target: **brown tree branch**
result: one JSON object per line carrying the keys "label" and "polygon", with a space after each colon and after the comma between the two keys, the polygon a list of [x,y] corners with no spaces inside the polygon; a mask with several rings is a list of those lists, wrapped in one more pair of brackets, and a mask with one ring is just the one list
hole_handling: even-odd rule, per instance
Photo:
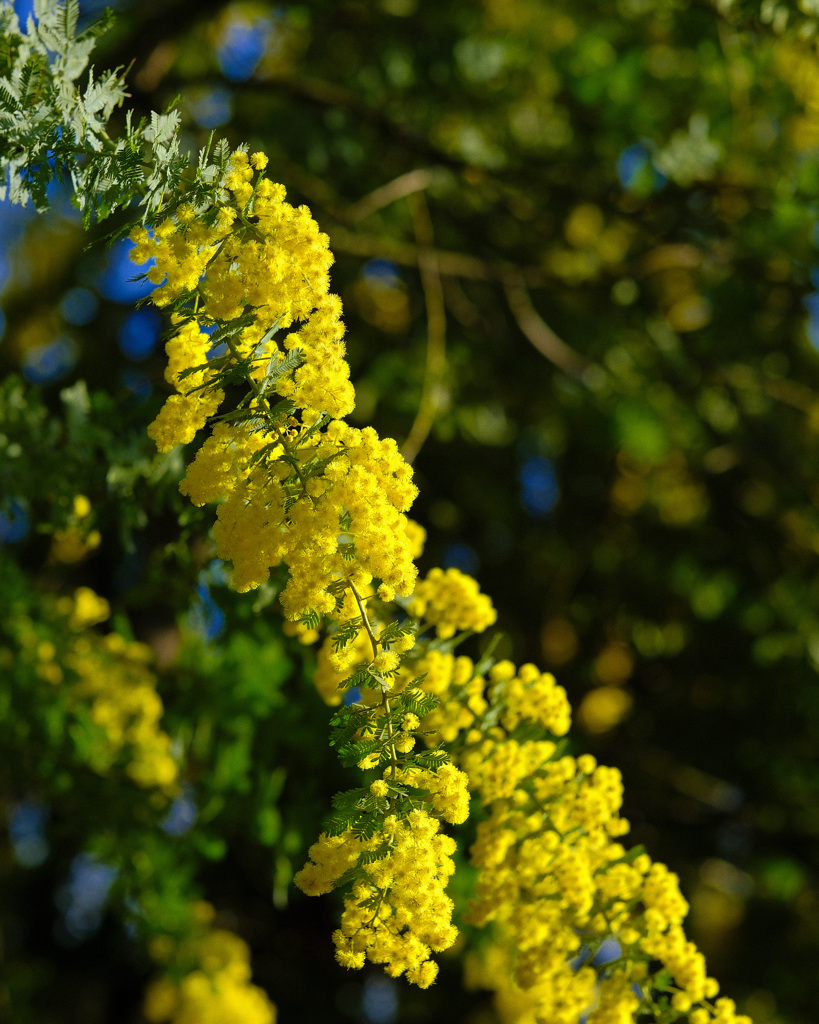
{"label": "brown tree branch", "polygon": [[350,224],[361,220],[400,199],[422,191],[429,187],[435,179],[434,170],[420,168],[408,172],[396,178],[392,181],[376,189],[347,209],[345,218]]}
{"label": "brown tree branch", "polygon": [[531,301],[527,287],[522,279],[507,275],[502,281],[510,309],[520,329],[536,349],[546,358],[565,373],[582,381],[584,372],[591,366],[586,360],[566,344],[539,315]]}

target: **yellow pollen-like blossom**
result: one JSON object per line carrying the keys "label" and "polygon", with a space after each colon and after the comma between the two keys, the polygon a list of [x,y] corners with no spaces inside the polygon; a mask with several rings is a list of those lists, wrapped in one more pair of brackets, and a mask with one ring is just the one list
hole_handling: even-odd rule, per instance
{"label": "yellow pollen-like blossom", "polygon": [[413,615],[435,626],[437,634],[442,639],[451,638],[458,630],[471,630],[481,632],[496,622],[497,615],[488,596],[480,592],[477,582],[467,575],[454,568],[444,570],[435,567],[416,588],[410,610]]}
{"label": "yellow pollen-like blossom", "polygon": [[[384,965],[387,973],[395,978],[403,974],[419,987],[426,988],[436,979],[437,966],[429,954],[450,948],[457,936],[457,930],[451,923],[453,904],[443,889],[454,868],[451,856],[455,848],[454,840],[440,834],[438,821],[419,808],[411,812],[407,819],[391,823],[389,849],[381,858],[361,863],[366,878],[356,883],[350,896],[346,897],[340,927],[333,935],[338,963],[349,968],[361,968],[367,960]],[[295,883],[309,895],[329,891],[345,871],[356,863],[370,842],[345,833],[335,837],[323,836],[309,851],[310,861],[296,876]]]}

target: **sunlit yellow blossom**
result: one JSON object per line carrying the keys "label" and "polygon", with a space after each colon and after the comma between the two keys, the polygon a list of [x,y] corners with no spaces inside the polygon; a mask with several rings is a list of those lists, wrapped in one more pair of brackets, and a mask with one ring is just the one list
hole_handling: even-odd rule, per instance
{"label": "sunlit yellow blossom", "polygon": [[488,596],[481,593],[475,580],[454,568],[443,570],[435,567],[416,587],[411,606],[411,613],[435,626],[438,636],[444,639],[454,636],[458,630],[472,630],[480,633],[496,621],[496,613]]}
{"label": "sunlit yellow blossom", "polygon": [[397,668],[399,661],[398,655],[392,651],[380,651],[373,660],[372,666],[375,671],[379,673],[385,673],[390,672]]}
{"label": "sunlit yellow blossom", "polygon": [[557,737],[568,733],[571,722],[571,710],[564,688],[558,685],[551,673],[542,673],[532,664],[523,665],[517,672],[510,662],[502,662],[492,668],[490,678],[499,697],[498,701],[504,708],[501,721],[504,728],[510,732],[523,720],[540,724]]}
{"label": "sunlit yellow blossom", "polygon": [[[362,967],[366,959],[384,965],[387,973],[394,977],[406,973],[408,980],[425,989],[435,980],[437,969],[429,954],[451,947],[458,933],[451,923],[453,904],[443,889],[455,866],[450,857],[455,847],[453,840],[438,833],[439,823],[425,811],[419,809],[411,812],[407,819],[392,823],[390,849],[382,858],[362,864],[366,879],[356,883],[350,896],[346,897],[340,927],[333,936],[339,963],[350,968]],[[357,862],[366,845],[361,839],[345,834],[338,837],[323,836],[309,851],[311,860],[295,877],[296,884],[310,894],[328,891],[345,870]],[[376,900],[375,910],[371,904],[374,896]]]}
{"label": "sunlit yellow blossom", "polygon": [[466,774],[451,764],[444,764],[435,771],[413,767],[398,772],[396,777],[406,784],[426,790],[429,794],[433,810],[444,820],[458,825],[466,820],[469,806],[468,781]]}

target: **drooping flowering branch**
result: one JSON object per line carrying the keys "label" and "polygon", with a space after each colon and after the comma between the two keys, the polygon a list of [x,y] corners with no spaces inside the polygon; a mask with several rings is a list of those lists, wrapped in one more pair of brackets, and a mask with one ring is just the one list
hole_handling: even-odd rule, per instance
{"label": "drooping flowering branch", "polygon": [[[507,973],[485,980],[544,1020],[574,1020],[591,1009],[594,1024],[649,1013],[657,1020],[737,1021],[730,1000],[709,1004],[719,988],[680,926],[687,909],[674,876],[640,850],[627,851],[617,840],[629,830],[619,813],[622,788],[618,771],[564,755],[559,742],[571,723],[565,691],[533,666],[486,665],[481,672],[446,649],[459,630],[482,631],[494,622],[494,609],[473,581],[455,570],[435,570],[415,586],[412,528],[404,515],[414,495],[410,471],[392,443],[343,425],[337,395],[348,392],[337,303],[326,296],[326,244],[304,210],[294,211],[265,185],[263,156],[236,152],[209,233],[186,211],[160,224],[153,238],[139,231],[135,259],[154,259],[157,304],[174,304],[179,330],[169,343],[169,378],[178,389],[150,430],[163,448],[188,437],[218,417],[181,488],[197,501],[223,497],[214,533],[219,556],[234,563],[239,590],[263,583],[271,567],[284,562],[290,575],[280,598],[285,614],[307,630],[324,629],[319,675],[325,696],[361,691],[333,716],[333,740],[345,765],[380,770],[381,778],[335,798],[335,815],[295,882],[310,895],[347,887],[341,926],[334,936],[338,960],[350,968],[371,960],[425,988],[438,970],[429,955],[449,947],[457,936],[444,886],[452,869],[453,842],[439,833],[440,821],[462,822],[467,814],[466,784],[480,796],[485,815],[471,857],[480,874],[468,921],[481,927],[493,923],[494,943]],[[578,955],[588,959],[610,937],[621,953],[600,968],[572,963]],[[219,413],[226,383],[243,381],[247,390],[235,409]],[[312,318],[332,306],[335,311],[320,346]],[[203,260],[196,288],[185,291],[186,265]],[[297,316],[302,325],[278,343],[268,324],[286,331]],[[419,739],[433,744],[416,754]]]}

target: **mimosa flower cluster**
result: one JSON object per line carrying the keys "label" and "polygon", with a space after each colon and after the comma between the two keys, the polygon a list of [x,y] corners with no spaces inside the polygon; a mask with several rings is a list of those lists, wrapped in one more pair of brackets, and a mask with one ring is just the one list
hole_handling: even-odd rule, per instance
{"label": "mimosa flower cluster", "polygon": [[116,632],[91,640],[88,636],[78,638],[66,654],[65,664],[76,676],[72,703],[86,703],[90,718],[105,740],[91,746],[88,756],[89,767],[105,775],[124,754],[127,758],[125,771],[139,786],[160,788],[170,793],[176,788],[178,769],[172,756],[170,738],[161,728],[163,705],[155,687],[155,677],[150,667],[154,653],[146,645],[127,641]]}
{"label": "mimosa flower cluster", "polygon": [[[416,573],[405,513],[417,493],[409,470],[392,439],[380,440],[373,429],[357,430],[340,421],[352,409],[354,397],[344,352],[341,304],[328,290],[331,253],[305,206],[295,209],[284,201],[284,189],[262,176],[266,156],[236,151],[215,205],[199,212],[185,202],[151,234],[142,227],[132,233],[134,262],[154,261],[146,276],[159,286],[152,295],[153,303],[174,308],[175,332],[166,345],[169,361],[166,376],[175,389],[149,430],[161,452],[192,440],[224,403],[224,383],[243,381],[252,389],[244,406],[225,412],[190,467],[181,489],[197,504],[222,499],[214,532],[219,556],[234,563],[233,586],[241,592],[261,585],[273,567],[285,563],[291,575],[281,601],[288,619],[334,613],[342,582],[351,574],[360,589],[377,577],[383,597],[412,593]],[[279,343],[274,336],[295,326]]]}
{"label": "mimosa flower cluster", "polygon": [[[352,869],[356,874],[350,895],[345,899],[340,928],[332,935],[339,964],[351,968],[361,968],[367,959],[383,965],[392,977],[403,975],[423,989],[434,982],[438,968],[429,953],[444,951],[455,942],[458,932],[451,922],[453,902],[445,893],[446,882],[455,869],[451,856],[455,849],[455,841],[439,832],[439,822],[424,809],[417,808],[401,821],[394,814],[385,816],[381,834],[367,841],[348,831],[339,836],[323,835],[309,850],[310,861],[295,878],[296,884],[310,896],[330,891]],[[457,821],[466,818],[465,791],[455,804]],[[390,786],[377,780],[370,788],[386,797]],[[373,860],[362,854],[377,856]]]}
{"label": "mimosa flower cluster", "polygon": [[449,639],[461,630],[470,629],[476,632],[482,632],[496,621],[496,613],[489,598],[480,592],[476,581],[453,567],[444,571],[435,567],[416,588],[408,610],[413,616],[434,626],[440,639]]}
{"label": "mimosa flower cluster", "polygon": [[178,943],[166,935],[153,941],[152,950],[155,959],[167,965],[168,973],[150,984],[147,991],[144,1006],[145,1017],[154,1024],[276,1024],[276,1010],[264,991],[251,983],[250,950],[240,937],[224,929],[208,927],[215,914],[210,904],[200,903],[195,908],[199,926],[192,936]]}
{"label": "mimosa flower cluster", "polygon": [[[233,563],[235,589],[256,588],[282,563],[290,572],[279,602],[303,643],[321,638],[316,686],[334,707],[333,740],[343,764],[378,776],[334,799],[334,815],[294,881],[306,894],[317,895],[345,887],[344,910],[333,939],[340,964],[359,969],[368,960],[424,988],[433,982],[438,968],[431,955],[451,947],[457,936],[445,883],[455,869],[455,842],[441,832],[442,823],[462,823],[469,811],[468,788],[479,795],[484,815],[470,854],[478,875],[467,921],[489,932],[490,942],[472,962],[472,979],[495,990],[505,1020],[575,1024],[585,1013],[590,1024],[626,1024],[647,1015],[668,1024],[688,1013],[691,1024],[749,1024],[726,999],[711,1003],[719,989],[681,927],[687,908],[672,872],[618,842],[630,826],[619,814],[623,787],[618,771],[564,753],[572,716],[564,689],[535,666],[473,661],[452,652],[461,639],[495,624],[496,612],[476,581],[455,569],[434,569],[417,584],[414,563],[424,535],[406,516],[416,491],[396,443],[342,422],[354,402],[344,355],[340,302],[328,292],[329,249],[306,209],[289,207],[282,189],[264,179],[265,156],[238,151],[213,201],[198,210],[183,202],[152,232],[136,231],[135,261],[156,260],[148,275],[158,286],[153,301],[173,309],[167,378],[175,390],[150,430],[161,451],[206,433],[180,487],[197,505],[219,500],[214,535],[219,556]],[[600,968],[590,960],[606,938],[616,940],[621,955]],[[245,385],[238,404],[223,410],[228,385]]]}
{"label": "mimosa flower cluster", "polygon": [[[451,869],[452,840],[436,834],[439,820],[463,821],[468,803],[465,775],[450,766],[439,774],[447,757],[414,753],[421,719],[435,704],[420,690],[404,686],[392,693],[402,658],[415,642],[414,628],[397,624],[385,610],[397,593],[409,598],[415,585],[414,553],[421,533],[404,516],[416,493],[411,472],[393,440],[380,440],[372,427],[357,431],[340,419],[352,406],[338,299],[328,294],[329,250],[305,208],[295,210],[284,202],[284,191],[263,178],[264,155],[235,153],[215,204],[198,212],[184,202],[151,233],[141,228],[133,233],[135,262],[155,261],[146,274],[158,286],[151,300],[173,310],[166,379],[175,389],[149,431],[161,451],[193,439],[204,426],[211,426],[180,487],[197,504],[219,500],[214,535],[219,556],[233,563],[233,586],[241,592],[264,583],[274,565],[286,564],[290,576],[279,598],[287,619],[299,623],[306,640],[324,616],[330,628],[327,663],[343,686],[360,685],[367,695],[352,711],[356,723],[339,722],[342,756],[363,769],[386,766],[386,795],[355,796],[354,823],[313,849],[320,864],[306,867],[297,880],[310,892],[327,884],[354,882],[336,944],[340,959],[360,966],[366,957],[427,986],[437,969],[428,956],[450,945],[457,934],[450,922],[452,905],[443,890]],[[446,636],[463,627],[483,628],[495,615],[470,579],[451,573],[428,580],[424,592],[431,620]],[[357,877],[328,876],[323,867],[328,846],[339,846]],[[216,416],[225,400],[225,384],[243,382],[249,391],[239,405]],[[416,888],[422,876],[433,887],[423,899]],[[378,913],[372,919],[373,884],[380,893]],[[274,336],[299,322],[279,345]],[[376,852],[367,845],[378,834]]]}

